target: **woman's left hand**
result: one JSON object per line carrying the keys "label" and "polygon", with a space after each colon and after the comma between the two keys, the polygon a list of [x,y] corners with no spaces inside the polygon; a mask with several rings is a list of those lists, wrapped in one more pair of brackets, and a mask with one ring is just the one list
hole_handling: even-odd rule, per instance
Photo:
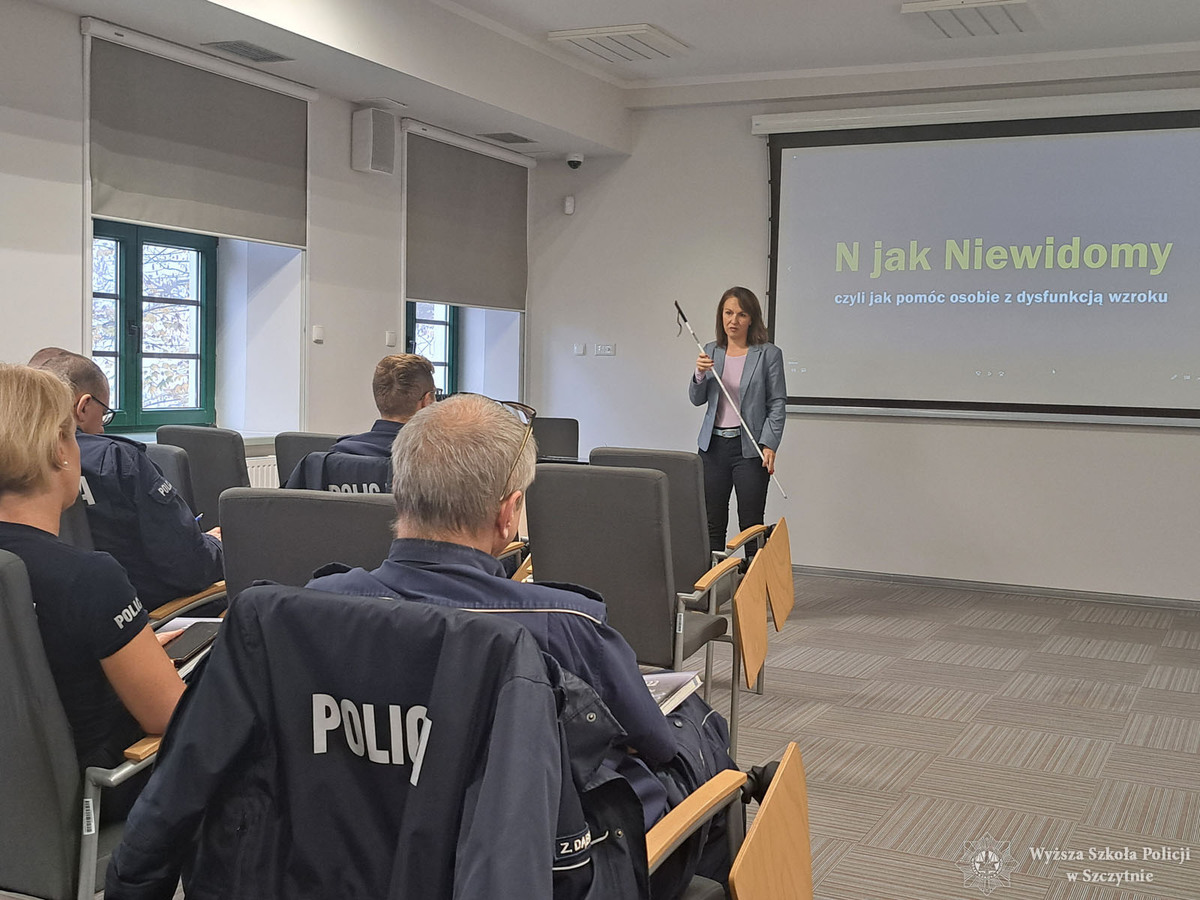
{"label": "woman's left hand", "polygon": [[762,447],[763,461],[763,465],[767,470],[769,475],[773,475],[775,470],[775,451],[766,447]]}

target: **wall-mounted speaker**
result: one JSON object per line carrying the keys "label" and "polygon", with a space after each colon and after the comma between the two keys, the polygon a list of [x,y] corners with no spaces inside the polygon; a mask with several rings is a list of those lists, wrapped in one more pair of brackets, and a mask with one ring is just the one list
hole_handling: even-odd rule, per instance
{"label": "wall-mounted speaker", "polygon": [[352,168],[357,171],[392,175],[395,170],[395,150],[396,122],[394,116],[386,111],[375,108],[364,108],[354,112],[352,116]]}

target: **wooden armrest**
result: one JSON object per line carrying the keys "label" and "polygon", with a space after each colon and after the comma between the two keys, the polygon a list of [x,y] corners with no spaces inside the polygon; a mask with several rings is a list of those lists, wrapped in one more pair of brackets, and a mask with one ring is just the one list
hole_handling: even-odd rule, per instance
{"label": "wooden armrest", "polygon": [[651,872],[692,833],[698,825],[737,798],[746,778],[743,772],[731,769],[722,771],[699,787],[651,828],[646,837],[647,855]]}
{"label": "wooden armrest", "polygon": [[124,750],[124,759],[135,762],[140,762],[157,753],[162,739],[162,735],[148,735]]}
{"label": "wooden armrest", "polygon": [[767,525],[756,525],[748,528],[736,535],[732,540],[727,543],[727,549],[731,551],[736,549],[767,531]]}
{"label": "wooden armrest", "polygon": [[694,587],[696,591],[702,592],[706,591],[721,578],[740,566],[742,559],[737,557],[728,557],[720,563],[712,568],[696,581]]}
{"label": "wooden armrest", "polygon": [[522,583],[532,576],[533,570],[533,563],[532,554],[529,554],[520,564],[510,579]]}
{"label": "wooden armrest", "polygon": [[226,582],[221,580],[194,594],[172,600],[150,611],[149,616],[150,620],[155,622],[164,620],[174,615],[180,610],[194,603],[218,596],[226,592]]}
{"label": "wooden armrest", "polygon": [[521,540],[517,540],[509,543],[499,555],[498,558],[502,559],[525,548],[525,542]]}

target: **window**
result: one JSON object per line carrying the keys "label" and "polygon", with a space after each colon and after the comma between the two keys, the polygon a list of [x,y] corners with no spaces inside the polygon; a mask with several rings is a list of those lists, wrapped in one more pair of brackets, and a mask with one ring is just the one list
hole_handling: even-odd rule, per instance
{"label": "window", "polygon": [[112,430],[145,430],[161,424],[213,424],[215,420],[214,387],[215,334],[216,238],[98,220],[93,223],[92,357],[108,377],[111,391],[110,406],[117,411]]}
{"label": "window", "polygon": [[458,373],[458,309],[451,305],[409,300],[406,305],[406,329],[409,351],[426,357],[434,365],[434,380],[438,391],[444,395],[457,391]]}

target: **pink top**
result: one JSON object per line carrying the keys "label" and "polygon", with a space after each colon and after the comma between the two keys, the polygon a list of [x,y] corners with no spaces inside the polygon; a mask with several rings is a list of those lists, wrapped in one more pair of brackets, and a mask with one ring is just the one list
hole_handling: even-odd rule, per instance
{"label": "pink top", "polygon": [[[733,400],[740,406],[740,384],[747,356],[726,356],[721,379]],[[740,427],[737,409],[730,405],[724,394],[720,394],[714,428],[731,428]]]}

